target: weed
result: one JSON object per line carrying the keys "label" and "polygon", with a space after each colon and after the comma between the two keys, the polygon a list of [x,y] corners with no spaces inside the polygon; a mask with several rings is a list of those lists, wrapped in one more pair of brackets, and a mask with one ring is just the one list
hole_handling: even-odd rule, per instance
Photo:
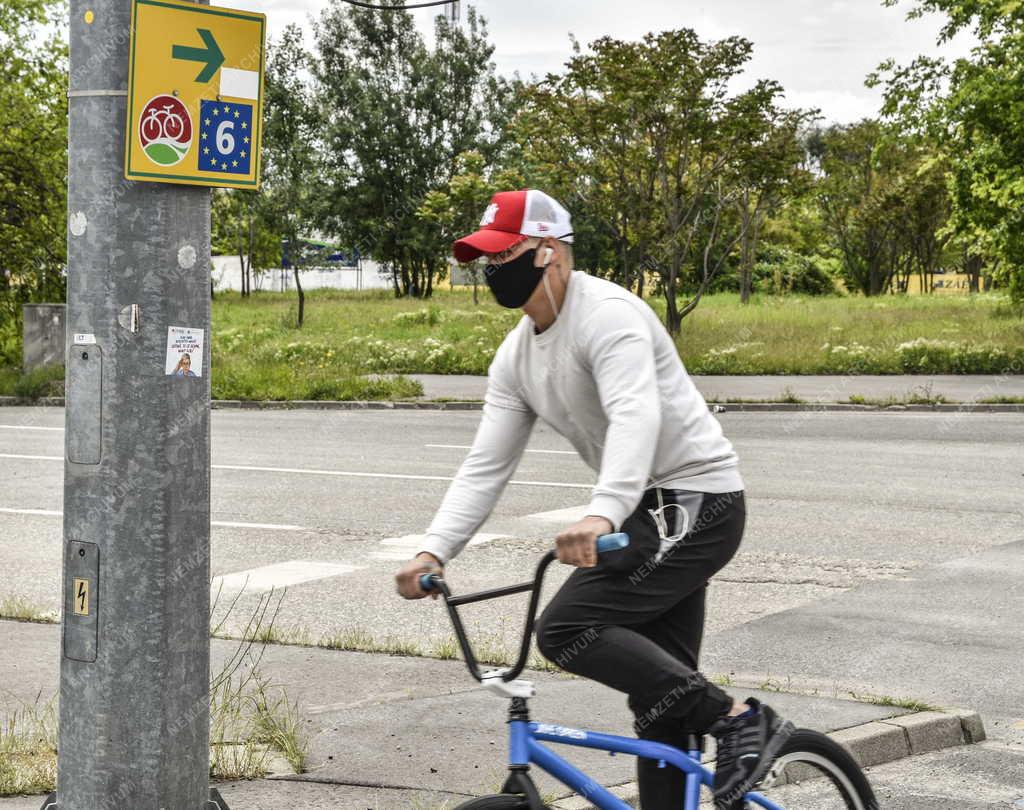
{"label": "weed", "polygon": [[800,404],[805,402],[805,400],[796,395],[796,394],[788,385],[781,394],[779,401],[783,403]]}
{"label": "weed", "polygon": [[936,711],[942,711],[941,707],[920,700],[883,695],[875,695],[867,693],[858,693],[851,691],[847,693],[855,700],[881,706],[903,708],[913,712]]}
{"label": "weed", "polygon": [[[247,620],[238,644],[218,674],[212,678],[210,693],[211,776],[226,779],[252,778],[265,775],[272,751],[281,753],[297,773],[303,770],[308,743],[301,731],[297,705],[289,701],[284,689],[271,683],[260,668],[267,643],[274,643],[274,639],[289,636],[289,633],[275,633],[274,627],[286,590],[275,595],[273,590],[259,598],[257,605]],[[235,597],[221,621],[212,629],[219,632],[237,603],[240,593]],[[222,591],[218,589],[211,611],[215,612]]]}
{"label": "weed", "polygon": [[453,660],[457,658],[458,650],[458,646],[456,641],[453,637],[448,637],[436,643],[431,652],[431,657],[443,660]]}
{"label": "weed", "polygon": [[6,709],[0,717],[0,796],[44,793],[52,790],[56,782],[57,756],[57,722],[56,695],[45,702],[40,701],[40,694],[32,705],[26,704],[12,710]]}
{"label": "weed", "polygon": [[58,616],[53,612],[40,607],[20,597],[15,596],[0,598],[0,618],[17,621],[37,623],[55,623],[59,621]]}

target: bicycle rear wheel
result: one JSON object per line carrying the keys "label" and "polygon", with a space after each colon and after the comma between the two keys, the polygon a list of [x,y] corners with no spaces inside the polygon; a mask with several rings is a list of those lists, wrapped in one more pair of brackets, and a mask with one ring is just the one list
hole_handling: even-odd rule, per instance
{"label": "bicycle rear wheel", "polygon": [[787,810],[878,810],[878,803],[866,776],[846,749],[826,735],[806,729],[797,729],[787,741],[770,771],[756,791]]}

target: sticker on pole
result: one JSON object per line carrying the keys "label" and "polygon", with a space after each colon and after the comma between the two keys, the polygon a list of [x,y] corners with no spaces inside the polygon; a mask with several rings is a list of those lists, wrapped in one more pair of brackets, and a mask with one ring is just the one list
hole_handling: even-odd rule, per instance
{"label": "sticker on pole", "polygon": [[166,376],[181,377],[202,377],[204,333],[204,329],[177,326],[169,326],[168,331],[165,371]]}
{"label": "sticker on pole", "polygon": [[172,0],[132,0],[125,175],[128,180],[255,189],[259,187],[266,19],[263,14]]}

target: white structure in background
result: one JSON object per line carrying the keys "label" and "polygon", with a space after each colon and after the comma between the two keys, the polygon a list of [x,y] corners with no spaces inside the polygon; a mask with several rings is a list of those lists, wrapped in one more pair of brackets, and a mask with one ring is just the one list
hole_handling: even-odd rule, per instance
{"label": "white structure in background", "polygon": [[[301,271],[301,280],[304,290],[324,288],[349,290],[390,289],[393,285],[391,274],[375,261],[362,258],[355,267],[334,266],[319,268],[308,268]],[[241,267],[238,255],[212,256],[212,277],[215,291],[241,290]],[[252,287],[254,291],[281,292],[295,291],[293,272],[290,268],[273,268],[253,274]]]}

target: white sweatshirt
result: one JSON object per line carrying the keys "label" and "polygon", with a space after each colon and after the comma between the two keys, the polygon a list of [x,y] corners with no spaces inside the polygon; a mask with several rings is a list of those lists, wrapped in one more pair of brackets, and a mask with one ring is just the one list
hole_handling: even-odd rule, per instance
{"label": "white sweatshirt", "polygon": [[501,344],[490,367],[482,418],[474,441],[431,524],[422,547],[444,563],[456,556],[488,517],[519,462],[537,416],[570,441],[586,463],[599,474],[586,514],[606,517],[617,531],[639,503],[645,489],[653,486],[716,493],[743,490],[736,453],[685,370],[672,340],[654,312],[641,299],[615,284],[580,272],[573,272],[559,316],[549,328],[537,335],[532,319],[525,316]]}

